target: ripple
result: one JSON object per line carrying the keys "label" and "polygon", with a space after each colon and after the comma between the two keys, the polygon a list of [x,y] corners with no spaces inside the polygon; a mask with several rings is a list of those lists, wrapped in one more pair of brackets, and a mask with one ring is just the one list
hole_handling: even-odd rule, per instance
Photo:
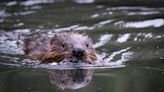
{"label": "ripple", "polygon": [[12,15],[8,13],[7,14],[6,10],[0,10],[0,17],[8,17]]}
{"label": "ripple", "polygon": [[82,4],[92,3],[96,0],[74,0],[75,3]]}
{"label": "ripple", "polygon": [[159,8],[155,8],[145,7],[134,7],[124,6],[120,6],[118,7],[110,7],[106,9],[109,10],[144,10],[142,11],[151,10],[164,10],[164,8],[163,7]]}
{"label": "ripple", "polygon": [[17,12],[13,14],[15,15],[26,15],[35,13],[37,11],[25,11],[23,12]]}
{"label": "ripple", "polygon": [[[131,49],[129,48],[131,47],[126,47],[128,48],[122,49],[118,51],[113,52],[112,54],[103,60],[103,64],[104,63],[108,65],[119,65],[123,64],[123,62],[127,61],[132,58],[133,52],[127,50]],[[119,55],[122,57],[118,60],[114,60],[114,57],[118,55]],[[113,61],[113,62],[112,63],[112,61]]]}
{"label": "ripple", "polygon": [[141,28],[154,27],[156,28],[164,26],[164,19],[160,18],[158,19],[154,19],[141,21],[129,22],[120,21],[115,23],[115,25],[119,25],[127,28]]}
{"label": "ripple", "polygon": [[110,34],[106,34],[102,35],[99,39],[99,42],[95,43],[94,46],[96,48],[100,47],[106,44],[112,37],[112,35]]}
{"label": "ripple", "polygon": [[13,6],[17,4],[17,2],[16,1],[12,1],[5,4],[8,6]]}
{"label": "ripple", "polygon": [[38,4],[47,3],[53,3],[55,1],[53,0],[26,0],[28,1],[24,1],[19,4],[26,6],[30,6]]}
{"label": "ripple", "polygon": [[162,35],[160,34],[146,33],[138,33],[138,35],[137,33],[135,37],[134,35],[134,41],[143,41],[156,39],[160,39],[164,37],[163,33]]}
{"label": "ripple", "polygon": [[29,33],[31,31],[28,29],[18,29],[12,32],[0,32],[0,53],[16,54],[22,54],[23,52],[22,53],[22,48],[20,46],[22,43],[22,39],[25,38],[21,35]]}
{"label": "ripple", "polygon": [[159,14],[161,12],[157,11],[148,11],[146,12],[128,12],[127,15],[146,15]]}
{"label": "ripple", "polygon": [[99,14],[95,14],[91,15],[91,18],[96,18],[100,16]]}
{"label": "ripple", "polygon": [[118,42],[122,43],[127,41],[129,39],[130,35],[128,32],[127,34],[121,35],[122,36],[118,38],[117,41]]}
{"label": "ripple", "polygon": [[95,24],[99,27],[101,27],[110,23],[114,21],[114,19],[110,20],[108,20],[102,21],[97,24]]}

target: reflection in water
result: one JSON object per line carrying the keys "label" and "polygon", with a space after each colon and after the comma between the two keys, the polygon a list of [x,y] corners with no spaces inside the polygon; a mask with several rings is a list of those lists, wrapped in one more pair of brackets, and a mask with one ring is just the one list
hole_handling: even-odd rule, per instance
{"label": "reflection in water", "polygon": [[89,69],[74,69],[70,70],[51,70],[50,73],[50,77],[51,83],[58,87],[58,88],[63,89],[79,89],[84,87],[87,86],[90,82],[92,78],[93,72],[93,70]]}
{"label": "reflection in water", "polygon": [[[0,79],[0,92],[163,92],[164,90],[163,86],[164,80],[163,78],[164,74],[164,68],[161,64],[159,67],[148,67],[140,66],[136,67],[134,66],[122,68],[117,68],[113,69],[109,68],[90,70],[81,70],[77,69],[71,70],[54,70],[36,69],[30,68],[32,69],[13,69],[15,68],[9,69],[5,68],[1,68]],[[64,85],[63,91],[59,85],[63,87]],[[79,90],[75,90],[75,88],[77,89]],[[48,77],[51,76],[50,78]]]}

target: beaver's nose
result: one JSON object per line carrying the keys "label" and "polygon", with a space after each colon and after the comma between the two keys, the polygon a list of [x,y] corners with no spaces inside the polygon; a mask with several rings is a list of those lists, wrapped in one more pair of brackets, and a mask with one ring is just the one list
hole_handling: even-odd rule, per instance
{"label": "beaver's nose", "polygon": [[72,53],[75,57],[79,58],[83,56],[84,56],[85,50],[81,49],[82,48],[77,48],[73,50]]}

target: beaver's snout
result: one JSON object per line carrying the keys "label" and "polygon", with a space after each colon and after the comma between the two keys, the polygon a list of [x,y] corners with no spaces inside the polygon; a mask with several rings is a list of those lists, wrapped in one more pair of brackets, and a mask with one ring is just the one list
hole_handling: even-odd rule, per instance
{"label": "beaver's snout", "polygon": [[85,52],[86,51],[80,48],[75,48],[75,50],[74,48],[72,52],[73,56],[75,56],[78,60],[84,56]]}

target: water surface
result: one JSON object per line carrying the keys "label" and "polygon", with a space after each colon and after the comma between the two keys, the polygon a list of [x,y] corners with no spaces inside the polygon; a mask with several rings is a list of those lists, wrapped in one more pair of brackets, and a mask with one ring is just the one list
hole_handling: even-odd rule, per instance
{"label": "water surface", "polygon": [[[23,1],[7,1],[9,2],[1,1],[0,4],[0,72],[0,92],[46,92],[44,91],[53,92],[62,92],[60,91],[69,92],[116,92],[164,92],[164,74],[164,30],[164,10],[163,1],[161,0],[140,1],[136,0],[131,1],[127,0],[123,1],[119,0],[109,0],[111,1],[103,0],[61,0],[63,1],[55,0],[27,0]],[[92,38],[94,45],[100,58],[102,58],[102,62],[94,66],[90,65],[72,68],[67,66],[47,65],[38,65],[38,63],[33,63],[31,59],[24,55],[21,46],[23,38],[39,35],[51,37],[56,32],[61,32],[66,31],[85,32]]]}

